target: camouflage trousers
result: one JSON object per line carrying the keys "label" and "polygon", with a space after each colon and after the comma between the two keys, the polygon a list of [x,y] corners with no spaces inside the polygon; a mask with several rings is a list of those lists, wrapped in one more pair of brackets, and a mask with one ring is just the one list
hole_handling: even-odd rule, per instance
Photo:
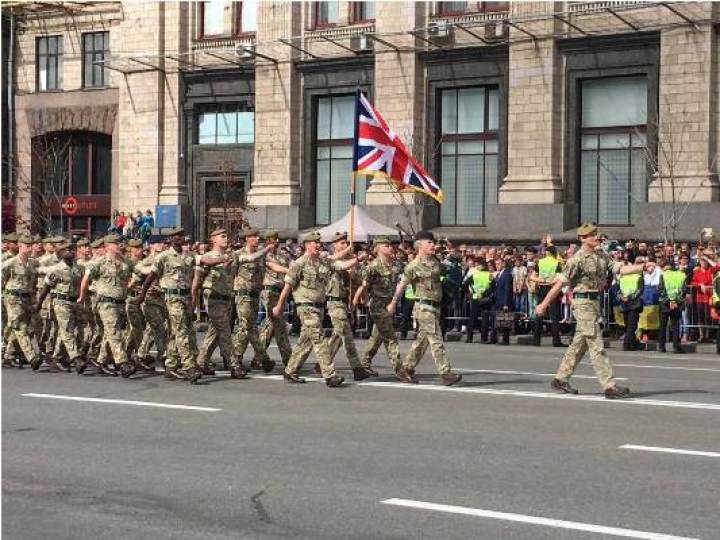
{"label": "camouflage trousers", "polygon": [[78,335],[76,322],[77,316],[77,312],[83,308],[74,301],[69,301],[54,299],[53,304],[53,309],[58,327],[58,333],[53,355],[54,358],[61,358],[64,352],[70,360],[74,361],[81,356],[78,346]]}
{"label": "camouflage trousers", "polygon": [[141,305],[128,301],[126,305],[127,326],[126,326],[124,338],[127,350],[129,355],[136,353],[141,343],[146,324]]}
{"label": "camouflage trousers", "polygon": [[228,366],[232,364],[235,355],[232,332],[231,321],[233,304],[231,299],[220,299],[216,297],[211,298],[211,290],[204,290],[203,295],[209,324],[203,343],[197,356],[197,365],[204,366],[209,362],[216,347],[219,346],[224,363]]}
{"label": "camouflage trousers", "polygon": [[92,312],[91,302],[87,301],[83,304],[78,304],[75,315],[76,315],[76,330],[78,337],[78,343],[81,351],[86,352],[95,326],[95,319]]}
{"label": "camouflage trousers", "polygon": [[85,345],[88,359],[95,360],[106,357],[107,351],[104,345],[104,331],[98,310],[98,303],[97,298],[93,295],[90,299],[90,308],[89,312],[91,333],[90,333]]}
{"label": "camouflage trousers", "polygon": [[167,311],[164,302],[161,298],[148,295],[142,305],[142,311],[147,324],[144,330],[141,342],[137,352],[138,356],[145,358],[149,356],[150,349],[150,345],[154,342],[157,353],[157,358],[161,358],[165,357],[167,347],[168,333],[166,322],[168,318]]}
{"label": "camouflage trousers", "polygon": [[341,346],[344,346],[348,362],[353,369],[360,366],[358,351],[355,345],[353,332],[350,319],[348,315],[348,309],[346,304],[339,302],[329,302],[327,308],[333,327],[333,332],[328,342],[328,346],[330,351],[330,357],[334,359]]}
{"label": "camouflage trousers", "polygon": [[294,374],[300,369],[310,352],[314,349],[317,360],[320,365],[323,377],[327,379],[336,375],[335,366],[331,357],[328,342],[323,335],[323,328],[324,310],[313,307],[297,307],[297,314],[302,324],[301,332],[285,371],[286,374]]}
{"label": "camouflage trousers", "polygon": [[573,299],[573,311],[577,322],[575,334],[555,377],[563,382],[569,380],[585,353],[589,352],[592,365],[598,379],[604,389],[615,387],[615,381],[613,377],[613,370],[604,349],[604,342],[599,324],[599,302],[586,299]]}
{"label": "camouflage trousers", "polygon": [[57,338],[58,327],[53,308],[53,299],[49,294],[45,299],[43,303],[39,314],[41,323],[41,333],[36,335],[41,352],[42,350],[49,354],[53,352]]}
{"label": "camouflage trousers", "polygon": [[399,345],[393,324],[392,316],[388,312],[384,305],[371,305],[369,312],[374,324],[372,332],[361,360],[361,367],[369,368],[373,359],[380,347],[384,344],[393,370],[397,371],[402,365]]}
{"label": "camouflage trousers", "polygon": [[169,323],[169,338],[165,366],[174,369],[181,367],[186,371],[194,366],[194,359],[196,354],[195,333],[193,322],[193,315],[190,308],[190,300],[189,296],[165,295],[165,301],[167,308]]}
{"label": "camouflage trousers", "polygon": [[[266,309],[267,315],[261,324],[259,332],[260,340],[267,350],[273,337],[275,338],[283,362],[286,366],[292,353],[292,347],[289,340],[287,325],[287,321],[283,312],[276,318],[271,315],[272,308],[276,305],[280,295],[271,291],[263,291],[261,298]],[[254,360],[261,361],[256,354]]]}
{"label": "camouflage trousers", "polygon": [[235,339],[235,354],[230,367],[236,367],[240,365],[243,356],[249,344],[252,344],[256,357],[260,363],[264,363],[270,360],[265,347],[261,341],[256,323],[259,307],[259,300],[255,298],[236,296],[236,308],[238,323]]}
{"label": "camouflage trousers", "polygon": [[116,365],[118,365],[128,362],[128,357],[122,337],[124,333],[126,318],[125,304],[117,304],[109,302],[98,302],[96,310],[103,328],[103,339],[100,347],[101,351],[98,360],[102,364],[108,363],[107,357],[103,350],[109,350]]}
{"label": "camouflage trousers", "polygon": [[31,308],[31,299],[5,295],[5,302],[7,313],[7,321],[10,331],[8,340],[11,343],[16,340],[18,346],[29,362],[34,362],[38,355],[32,343]]}
{"label": "camouflage trousers", "polygon": [[416,303],[413,312],[413,317],[417,325],[417,335],[411,346],[404,363],[404,368],[409,371],[413,372],[425,353],[429,343],[431,349],[431,353],[436,365],[437,370],[440,375],[450,372],[451,368],[449,363],[443,341],[440,324],[440,312],[439,310],[427,305]]}

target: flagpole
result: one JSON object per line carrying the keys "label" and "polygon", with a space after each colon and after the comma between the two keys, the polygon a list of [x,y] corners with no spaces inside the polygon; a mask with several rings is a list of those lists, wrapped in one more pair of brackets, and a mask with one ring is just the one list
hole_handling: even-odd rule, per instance
{"label": "flagpole", "polygon": [[354,239],[355,208],[356,202],[356,193],[358,154],[358,129],[361,91],[358,83],[355,94],[354,134],[353,155],[353,163],[351,176],[350,193],[350,212],[349,235],[349,241],[351,246],[353,245]]}

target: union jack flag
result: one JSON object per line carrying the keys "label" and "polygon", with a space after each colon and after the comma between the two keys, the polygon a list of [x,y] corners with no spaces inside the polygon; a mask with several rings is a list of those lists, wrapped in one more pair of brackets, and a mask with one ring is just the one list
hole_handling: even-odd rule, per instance
{"label": "union jack flag", "polygon": [[401,140],[391,129],[362,93],[358,91],[356,95],[354,152],[353,161],[353,171],[362,174],[384,176],[395,185],[398,191],[413,190],[423,193],[442,203],[443,193],[439,186],[408,151]]}

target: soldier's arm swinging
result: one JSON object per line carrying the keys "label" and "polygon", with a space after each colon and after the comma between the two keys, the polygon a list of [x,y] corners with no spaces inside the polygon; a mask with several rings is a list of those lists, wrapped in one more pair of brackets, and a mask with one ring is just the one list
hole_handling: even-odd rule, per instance
{"label": "soldier's arm swinging", "polygon": [[152,269],[146,277],[139,295],[131,299],[132,302],[139,304],[141,304],[144,300],[150,287],[157,277],[158,274]]}
{"label": "soldier's arm swinging", "polygon": [[49,284],[45,283],[43,288],[40,292],[37,301],[33,307],[34,311],[39,312],[44,301],[47,296],[52,288]]}
{"label": "soldier's arm swinging", "polygon": [[387,307],[387,310],[390,315],[394,315],[395,313],[397,303],[404,292],[408,284],[410,284],[410,280],[406,277],[403,277],[397,286],[393,297],[390,303]]}
{"label": "soldier's arm swinging", "polygon": [[267,260],[266,263],[266,267],[272,271],[275,272],[285,274],[290,270],[286,267],[269,260]]}
{"label": "soldier's arm swinging", "polygon": [[195,312],[194,311],[198,304],[198,295],[200,287],[204,279],[204,272],[200,269],[196,269],[194,273],[193,281],[191,287],[191,311]]}
{"label": "soldier's arm swinging", "polygon": [[219,257],[214,257],[207,255],[201,257],[199,262],[200,264],[208,267],[212,267],[223,264],[229,262],[230,258],[226,255]]}
{"label": "soldier's arm swinging", "polygon": [[365,282],[363,282],[363,283],[357,290],[354,295],[352,299],[352,306],[354,307],[361,303],[362,295],[363,295],[367,287]]}
{"label": "soldier's arm swinging", "polygon": [[273,316],[277,318],[281,315],[283,307],[290,293],[291,289],[291,284],[286,282],[284,285],[278,300],[272,311]]}
{"label": "soldier's arm swinging", "polygon": [[87,271],[85,273],[81,282],[80,290],[80,294],[77,303],[84,303],[87,297],[88,288],[90,283],[92,279]]}
{"label": "soldier's arm swinging", "polygon": [[548,305],[560,295],[564,283],[561,279],[556,279],[550,289],[547,293],[544,300],[536,306],[536,313],[541,316],[544,315]]}

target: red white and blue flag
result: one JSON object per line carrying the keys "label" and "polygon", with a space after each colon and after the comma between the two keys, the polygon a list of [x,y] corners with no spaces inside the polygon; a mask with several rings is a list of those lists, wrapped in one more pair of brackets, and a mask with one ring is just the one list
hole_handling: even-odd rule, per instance
{"label": "red white and blue flag", "polygon": [[401,140],[391,129],[362,93],[358,91],[356,95],[353,171],[362,174],[384,176],[395,185],[398,191],[413,190],[423,193],[442,203],[443,193],[439,186],[408,151]]}

